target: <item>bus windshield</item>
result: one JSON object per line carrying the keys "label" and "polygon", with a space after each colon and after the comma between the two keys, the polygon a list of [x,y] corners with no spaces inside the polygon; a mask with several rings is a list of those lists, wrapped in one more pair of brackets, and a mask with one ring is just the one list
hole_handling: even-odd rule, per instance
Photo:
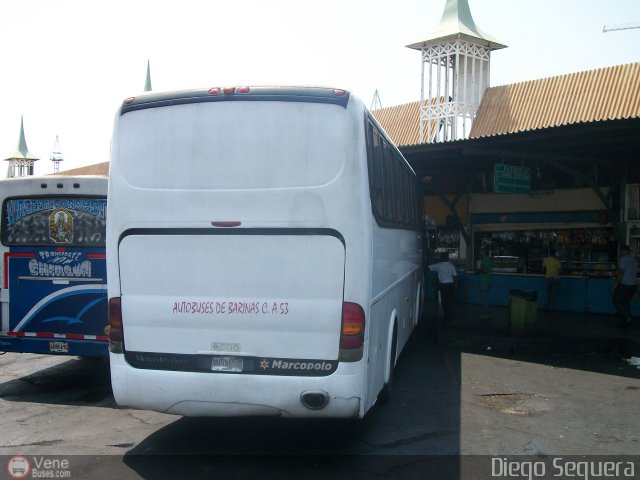
{"label": "bus windshield", "polygon": [[60,247],[69,246],[92,247],[105,247],[106,213],[106,198],[76,197],[62,197],[48,196],[46,197],[21,197],[8,199],[3,203],[2,218],[2,243],[6,246],[39,246]]}

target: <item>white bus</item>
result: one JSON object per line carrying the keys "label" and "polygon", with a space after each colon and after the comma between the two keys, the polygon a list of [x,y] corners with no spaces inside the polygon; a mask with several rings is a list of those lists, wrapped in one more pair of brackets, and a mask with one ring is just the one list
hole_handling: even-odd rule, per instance
{"label": "white bus", "polygon": [[0,351],[83,356],[108,356],[107,282],[106,275],[105,245],[107,178],[95,176],[60,176],[12,178],[0,181],[0,201],[2,212],[0,227],[1,253],[0,276],[2,283],[0,298],[1,309]]}
{"label": "white bus", "polygon": [[109,180],[107,240],[111,377],[114,396],[119,405],[189,416],[277,415],[299,417],[361,417],[381,398],[389,397],[395,363],[419,318],[423,277],[418,189],[413,170],[361,102],[345,91],[327,88],[238,87],[147,94],[126,100],[116,115]]}

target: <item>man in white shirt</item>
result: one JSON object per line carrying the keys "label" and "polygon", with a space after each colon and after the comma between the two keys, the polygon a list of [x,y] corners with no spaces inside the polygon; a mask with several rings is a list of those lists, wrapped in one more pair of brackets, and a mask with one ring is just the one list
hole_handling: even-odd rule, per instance
{"label": "man in white shirt", "polygon": [[440,292],[443,311],[445,321],[450,321],[453,317],[452,312],[455,290],[457,286],[457,273],[454,266],[449,261],[447,252],[441,253],[440,262],[429,266],[429,270],[437,272],[438,280],[438,287]]}

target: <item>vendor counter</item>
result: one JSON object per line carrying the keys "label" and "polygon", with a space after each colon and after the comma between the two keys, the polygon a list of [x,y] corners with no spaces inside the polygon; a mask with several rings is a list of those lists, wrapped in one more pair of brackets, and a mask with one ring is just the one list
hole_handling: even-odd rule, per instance
{"label": "vendor counter", "polygon": [[[584,276],[562,276],[561,285],[556,302],[556,310],[563,311],[614,314],[615,310],[611,300],[611,291],[615,282],[614,278],[608,278]],[[509,273],[493,273],[489,299],[491,305],[507,306],[509,302],[509,291],[514,289],[525,290],[536,290],[538,294],[538,308],[543,309],[547,300],[547,283],[544,275]],[[478,275],[472,272],[457,270],[459,281],[459,286],[454,297],[457,302],[480,304],[478,281]],[[437,299],[437,274],[427,269],[426,294],[428,299]],[[640,315],[640,300],[635,299],[632,303],[632,311],[634,315]]]}

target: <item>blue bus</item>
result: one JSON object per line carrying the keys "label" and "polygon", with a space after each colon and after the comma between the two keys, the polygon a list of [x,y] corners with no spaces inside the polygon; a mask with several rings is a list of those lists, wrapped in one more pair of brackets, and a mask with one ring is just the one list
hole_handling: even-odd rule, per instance
{"label": "blue bus", "polygon": [[83,356],[108,356],[107,289],[105,247],[107,178],[99,176],[60,176],[12,178],[0,181],[0,201],[2,208],[0,228],[0,278],[2,282],[0,297],[0,351]]}

